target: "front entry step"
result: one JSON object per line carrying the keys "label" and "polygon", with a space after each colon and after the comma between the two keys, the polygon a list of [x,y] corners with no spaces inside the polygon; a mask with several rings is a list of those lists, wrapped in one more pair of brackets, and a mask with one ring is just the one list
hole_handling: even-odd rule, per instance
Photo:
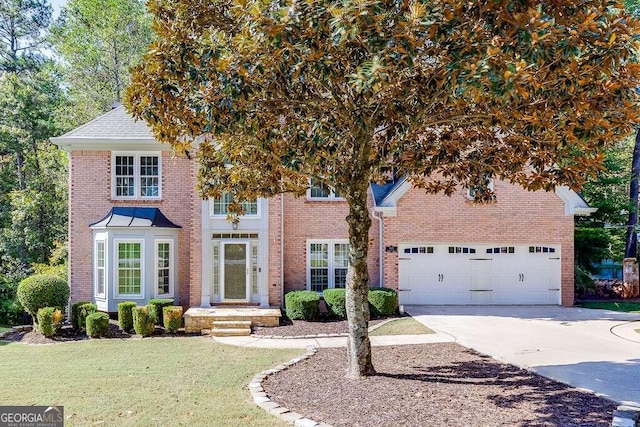
{"label": "front entry step", "polygon": [[217,320],[212,322],[212,327],[209,333],[213,336],[221,337],[228,336],[247,336],[251,334],[251,328],[252,322],[249,320]]}

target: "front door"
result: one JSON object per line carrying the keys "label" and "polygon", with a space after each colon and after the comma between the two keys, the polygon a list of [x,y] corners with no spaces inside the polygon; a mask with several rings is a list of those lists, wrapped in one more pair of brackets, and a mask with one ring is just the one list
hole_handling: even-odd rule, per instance
{"label": "front door", "polygon": [[223,301],[249,301],[249,284],[250,258],[248,255],[249,244],[246,242],[222,242],[222,297]]}

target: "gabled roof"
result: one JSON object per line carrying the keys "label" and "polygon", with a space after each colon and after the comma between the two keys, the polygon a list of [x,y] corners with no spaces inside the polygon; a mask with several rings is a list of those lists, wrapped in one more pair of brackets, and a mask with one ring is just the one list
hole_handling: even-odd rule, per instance
{"label": "gabled roof", "polygon": [[183,228],[171,222],[158,208],[130,207],[113,207],[107,215],[101,220],[90,225],[91,228],[131,227],[147,227],[170,228]]}
{"label": "gabled roof", "polygon": [[79,127],[59,137],[50,138],[52,142],[64,149],[131,149],[133,145],[141,145],[145,146],[152,145],[155,150],[170,149],[165,145],[160,145],[155,139],[147,123],[136,119],[125,110],[124,106],[118,106],[110,111]]}

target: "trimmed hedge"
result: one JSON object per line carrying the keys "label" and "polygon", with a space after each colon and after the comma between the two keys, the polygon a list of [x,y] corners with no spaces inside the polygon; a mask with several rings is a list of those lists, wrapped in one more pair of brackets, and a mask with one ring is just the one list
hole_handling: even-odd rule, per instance
{"label": "trimmed hedge", "polygon": [[347,317],[346,306],[346,290],[342,288],[337,288],[333,289],[325,289],[323,292],[323,296],[327,309],[330,314],[339,318],[343,319]]}
{"label": "trimmed hedge", "polygon": [[76,320],[80,330],[86,330],[86,319],[89,315],[97,312],[97,306],[92,303],[85,303],[78,306],[77,311],[77,320]]}
{"label": "trimmed hedge", "polygon": [[90,313],[86,318],[86,327],[87,335],[92,338],[96,338],[103,337],[107,335],[109,331],[109,314],[102,312]]}
{"label": "trimmed hedge", "polygon": [[290,292],[285,295],[285,307],[287,316],[292,320],[316,320],[319,315],[319,307],[320,297],[316,292],[304,290],[302,291],[294,291]]}
{"label": "trimmed hedge", "polygon": [[130,331],[133,327],[133,318],[132,309],[138,305],[134,302],[130,301],[126,301],[118,304],[118,320],[120,329],[126,332]]}
{"label": "trimmed hedge", "polygon": [[39,309],[37,313],[38,329],[41,333],[47,337],[52,337],[59,331],[61,326],[64,319],[64,316],[61,310],[56,307],[45,307]]}
{"label": "trimmed hedge", "polygon": [[168,306],[163,308],[163,322],[166,332],[175,333],[180,327],[182,323],[182,319],[183,309],[181,306]]}
{"label": "trimmed hedge", "polygon": [[154,311],[150,306],[145,306],[141,307],[132,307],[133,321],[133,326],[136,333],[144,337],[150,335],[154,332],[155,328],[155,320],[152,315]]}
{"label": "trimmed hedge", "polygon": [[[149,299],[148,306],[153,309],[153,313],[155,313],[155,324],[161,325],[163,318],[163,307],[173,306],[174,300],[172,299]],[[151,310],[150,313],[151,315]]]}
{"label": "trimmed hedge", "polygon": [[80,329],[80,325],[78,322],[78,315],[79,307],[86,304],[91,304],[91,302],[87,301],[81,301],[73,304],[72,303],[71,310],[70,319],[73,329],[78,330]]}
{"label": "trimmed hedge", "polygon": [[33,318],[37,324],[37,313],[39,309],[47,307],[57,307],[64,313],[70,296],[70,291],[66,281],[54,275],[41,274],[28,277],[21,281],[17,290],[17,296],[19,301],[23,307]]}
{"label": "trimmed hedge", "polygon": [[368,297],[370,312],[373,317],[389,316],[394,314],[397,306],[397,293],[395,290],[387,288],[374,288],[369,290]]}

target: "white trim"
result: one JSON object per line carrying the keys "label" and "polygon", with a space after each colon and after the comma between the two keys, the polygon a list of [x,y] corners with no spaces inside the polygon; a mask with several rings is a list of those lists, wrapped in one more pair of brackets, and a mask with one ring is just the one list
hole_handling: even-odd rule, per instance
{"label": "white trim", "polygon": [[333,187],[328,186],[329,190],[329,195],[326,197],[315,197],[311,196],[311,190],[314,185],[312,185],[312,178],[308,179],[309,186],[307,189],[306,196],[307,200],[312,201],[345,201],[344,197],[337,196]]}
{"label": "white trim", "polygon": [[[93,273],[94,283],[94,297],[102,300],[106,299],[107,289],[107,283],[108,259],[107,240],[106,236],[101,236],[94,239]],[[103,267],[101,267],[103,271],[103,292],[101,293],[98,292],[98,268],[98,244],[102,242],[103,248],[102,258],[103,260]]]}
{"label": "white trim", "polygon": [[[174,267],[175,263],[174,239],[154,239],[154,289],[153,293],[158,298],[169,297],[173,297],[175,288],[174,283],[175,271]],[[159,268],[158,249],[158,245],[165,243],[169,244],[169,292],[161,295],[158,291]]]}
{"label": "white trim", "polygon": [[597,208],[593,208],[589,207],[585,200],[577,193],[566,186],[557,186],[554,193],[565,203],[565,215],[570,216],[582,215],[587,216],[597,211]]}
{"label": "white trim", "polygon": [[327,289],[335,288],[335,244],[349,244],[349,239],[308,239],[306,243],[306,289],[311,291],[311,244],[328,244],[328,251],[327,255],[328,259],[328,265]]}
{"label": "white trim", "polygon": [[399,199],[409,190],[412,186],[410,182],[403,178],[405,180],[395,188],[388,194],[387,194],[378,207],[382,208],[383,207],[395,208]]}
{"label": "white trim", "polygon": [[[251,276],[250,272],[251,268],[251,258],[250,254],[251,244],[251,240],[220,240],[220,247],[219,255],[220,265],[220,281],[219,285],[220,295],[220,300],[223,302],[249,302],[251,298]],[[225,298],[225,261],[224,263],[225,246],[231,244],[241,244],[245,245],[245,299],[235,299]]]}
{"label": "white trim", "polygon": [[[145,285],[146,281],[145,272],[145,240],[140,238],[135,239],[123,238],[118,238],[113,240],[114,242],[114,252],[113,256],[114,262],[114,294],[116,299],[123,298],[137,299],[144,300],[145,298]],[[119,244],[122,243],[140,243],[140,294],[121,294],[119,291],[119,270],[118,266]]]}
{"label": "white trim", "polygon": [[[262,214],[261,203],[262,198],[257,198],[255,202],[257,206],[256,214],[245,214],[237,218],[241,219],[260,219]],[[226,219],[228,214],[214,214],[214,198],[210,198],[212,199],[208,199],[209,207],[209,217],[212,219]]]}
{"label": "white trim", "polygon": [[[111,151],[111,196],[112,200],[162,200],[162,151]],[[134,196],[116,196],[116,156],[125,156],[134,158]],[[140,196],[141,187],[140,162],[141,157],[158,157],[158,196]]]}

